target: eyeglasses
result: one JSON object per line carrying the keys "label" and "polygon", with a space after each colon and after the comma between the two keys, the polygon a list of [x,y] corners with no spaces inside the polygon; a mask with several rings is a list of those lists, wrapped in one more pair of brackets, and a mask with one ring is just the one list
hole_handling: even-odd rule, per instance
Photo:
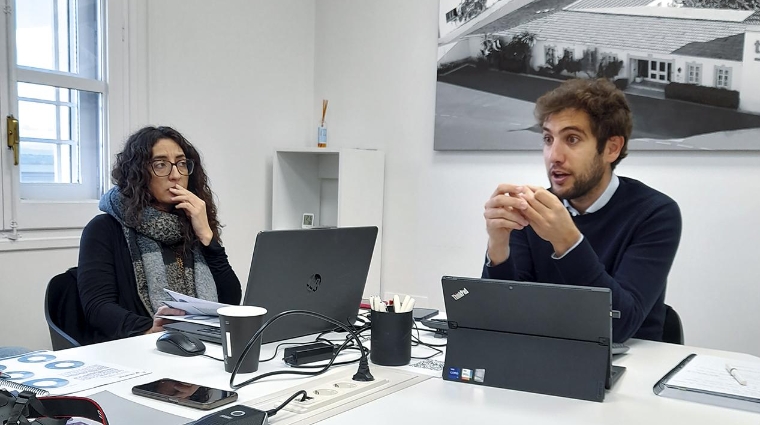
{"label": "eyeglasses", "polygon": [[190,159],[183,159],[174,163],[167,160],[156,160],[151,162],[151,167],[154,174],[158,177],[170,176],[173,166],[176,166],[179,173],[186,176],[191,175],[194,169],[194,162]]}

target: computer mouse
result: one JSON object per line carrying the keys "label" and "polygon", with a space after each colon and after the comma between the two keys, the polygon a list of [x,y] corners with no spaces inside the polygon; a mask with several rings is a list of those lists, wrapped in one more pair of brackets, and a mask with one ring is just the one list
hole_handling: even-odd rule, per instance
{"label": "computer mouse", "polygon": [[193,356],[200,355],[205,353],[205,345],[200,339],[182,332],[167,332],[156,339],[156,346],[159,351],[181,356]]}

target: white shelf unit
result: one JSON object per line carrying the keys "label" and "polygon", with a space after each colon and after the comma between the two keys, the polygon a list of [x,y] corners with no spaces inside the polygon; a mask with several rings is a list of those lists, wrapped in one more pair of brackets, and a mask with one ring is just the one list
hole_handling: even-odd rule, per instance
{"label": "white shelf unit", "polygon": [[365,297],[381,294],[380,278],[382,251],[382,231],[384,184],[384,153],[376,150],[353,149],[307,148],[308,149],[276,150],[273,160],[272,230],[301,228],[303,213],[314,213],[314,226],[352,227],[357,226],[378,226],[378,233],[364,293]]}

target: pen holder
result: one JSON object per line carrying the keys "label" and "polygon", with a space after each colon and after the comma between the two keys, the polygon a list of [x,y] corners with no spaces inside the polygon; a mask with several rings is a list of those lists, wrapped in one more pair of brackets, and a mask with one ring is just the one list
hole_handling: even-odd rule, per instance
{"label": "pen holder", "polygon": [[386,312],[379,312],[371,309],[371,333],[370,360],[375,364],[385,366],[398,366],[407,365],[411,359],[411,337],[413,322],[413,316],[411,311],[402,313]]}

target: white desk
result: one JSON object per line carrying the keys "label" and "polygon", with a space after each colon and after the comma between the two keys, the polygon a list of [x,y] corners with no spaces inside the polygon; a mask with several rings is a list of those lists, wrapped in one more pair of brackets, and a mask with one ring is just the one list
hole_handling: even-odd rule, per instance
{"label": "white desk", "polygon": [[[729,358],[759,360],[755,357],[742,354],[644,341],[632,341],[630,351],[613,362],[629,368],[601,403],[584,401],[450,382],[434,378],[321,422],[327,424],[356,424],[371,418],[389,417],[395,411],[393,424],[459,423],[591,424],[729,424],[733,425],[760,424],[760,414],[734,410],[660,397],[653,394],[652,387],[661,377],[689,353],[710,354]],[[225,372],[222,363],[205,357],[181,357],[159,352],[155,348],[155,334],[57,352],[78,359],[113,363],[154,372],[147,375],[92,390],[81,394],[91,394],[105,389],[130,400],[185,417],[196,418],[203,416],[206,412],[131,395],[132,386],[165,377],[221,388],[229,388],[229,374]],[[296,385],[307,378],[286,376],[266,379],[239,390],[239,401],[243,402]],[[282,368],[280,352],[277,359],[261,365],[259,373]],[[207,354],[221,357],[221,346],[207,344]],[[274,344],[262,346],[262,356],[271,355]],[[239,375],[237,383],[256,374]],[[414,355],[424,355],[421,348]]]}

